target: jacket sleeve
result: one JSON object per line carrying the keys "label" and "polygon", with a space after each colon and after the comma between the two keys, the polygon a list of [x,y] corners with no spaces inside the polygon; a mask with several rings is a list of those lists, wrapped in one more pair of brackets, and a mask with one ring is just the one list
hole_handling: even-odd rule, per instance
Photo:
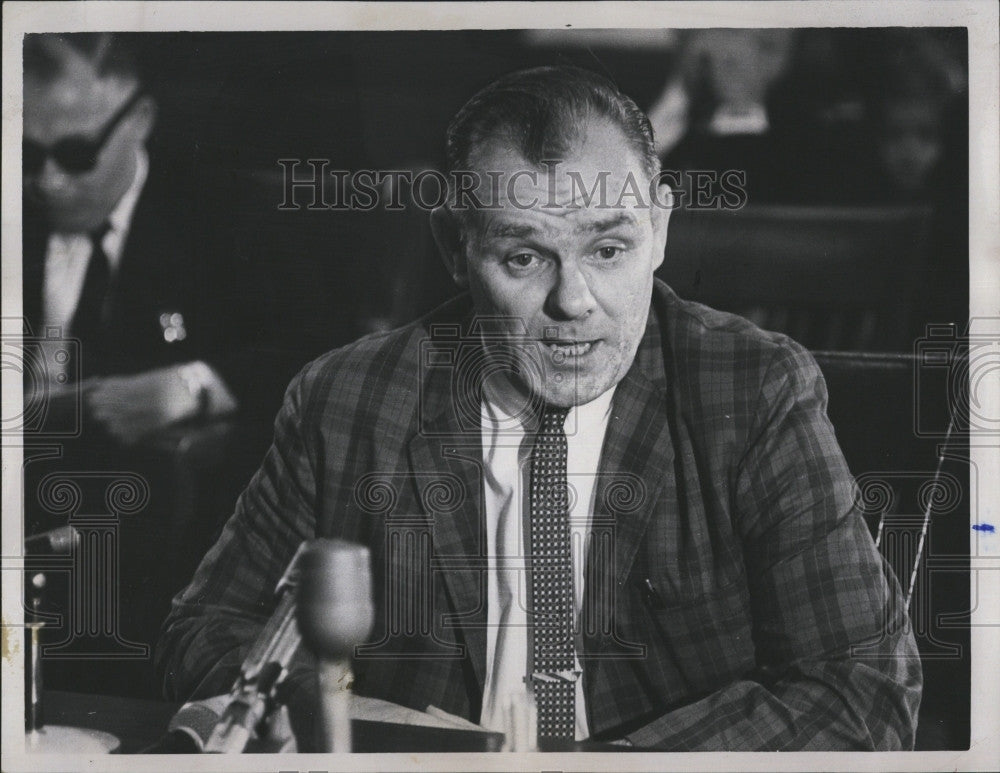
{"label": "jacket sleeve", "polygon": [[827,398],[825,383],[811,355],[793,343],[779,348],[765,371],[746,447],[735,471],[732,507],[734,526],[742,540],[750,594],[757,668],[754,672],[697,701],[661,716],[626,737],[634,746],[667,750],[907,750],[913,747],[922,680],[919,658],[897,581],[877,551],[856,503],[853,482],[825,413]]}
{"label": "jacket sleeve", "polygon": [[[306,370],[289,385],[282,408],[276,420],[274,440],[263,463],[240,498],[217,543],[206,554],[189,585],[173,599],[172,608],[163,626],[155,657],[165,696],[173,700],[198,699],[229,692],[237,676],[241,662],[276,606],[275,587],[301,542],[315,536],[316,478],[310,444],[301,418]],[[292,690],[313,676],[307,656],[303,653],[294,662],[288,682]]]}

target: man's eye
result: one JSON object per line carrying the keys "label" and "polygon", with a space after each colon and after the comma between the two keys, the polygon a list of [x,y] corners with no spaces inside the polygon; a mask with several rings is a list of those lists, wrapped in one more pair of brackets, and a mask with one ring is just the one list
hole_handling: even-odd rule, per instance
{"label": "man's eye", "polygon": [[611,260],[619,256],[622,252],[622,248],[615,246],[606,246],[598,249],[597,256],[604,260]]}
{"label": "man's eye", "polygon": [[530,268],[538,258],[532,253],[520,253],[511,256],[507,260],[508,264],[515,268]]}

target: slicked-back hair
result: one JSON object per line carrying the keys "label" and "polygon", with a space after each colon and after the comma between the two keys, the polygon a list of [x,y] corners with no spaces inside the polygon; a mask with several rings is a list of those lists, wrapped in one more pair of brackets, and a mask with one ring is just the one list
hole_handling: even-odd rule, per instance
{"label": "slicked-back hair", "polygon": [[631,98],[621,92],[612,81],[592,71],[572,66],[545,66],[513,72],[494,81],[469,99],[452,120],[447,131],[446,160],[449,172],[469,169],[473,152],[486,141],[502,141],[519,151],[526,160],[537,166],[543,161],[561,160],[577,146],[588,123],[595,119],[605,119],[619,128],[651,178],[658,174],[660,166],[655,149],[652,127],[647,117]]}
{"label": "slicked-back hair", "polygon": [[73,50],[84,59],[92,63],[98,76],[143,80],[139,65],[132,46],[126,36],[105,32],[101,33],[39,33],[26,35],[24,39],[24,73],[38,78],[44,82],[55,80],[65,73],[68,64],[64,56],[60,55],[57,46],[63,44]]}

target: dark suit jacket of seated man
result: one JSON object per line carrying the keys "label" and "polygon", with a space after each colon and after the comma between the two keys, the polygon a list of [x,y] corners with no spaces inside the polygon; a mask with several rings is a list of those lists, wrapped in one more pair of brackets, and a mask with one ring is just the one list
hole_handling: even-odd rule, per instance
{"label": "dark suit jacket of seated man", "polygon": [[273,369],[261,342],[265,321],[260,311],[264,294],[260,267],[237,250],[223,227],[231,204],[212,201],[202,190],[193,165],[154,139],[158,105],[145,84],[133,42],[111,33],[31,34],[25,40],[23,276],[24,318],[33,336],[43,339],[53,334],[78,340],[78,357],[58,368],[56,362],[46,362],[44,386],[27,379],[25,385],[50,398],[83,396],[86,438],[92,441],[85,456],[108,445],[106,433],[127,445],[169,424],[199,416],[222,416],[237,407],[272,415],[293,368],[269,389]]}
{"label": "dark suit jacket of seated man", "polygon": [[[876,550],[854,500],[854,485],[825,414],[826,386],[811,356],[787,337],[759,330],[745,320],[682,300],[651,275],[663,258],[669,207],[618,199],[629,175],[649,181],[657,171],[649,123],[633,103],[600,76],[571,68],[544,68],[507,75],[471,99],[449,127],[449,169],[495,170],[503,184],[497,206],[462,211],[455,198],[432,213],[432,225],[449,270],[470,292],[405,328],[363,339],[310,363],[290,385],[263,465],[238,501],[235,513],[166,621],[157,660],[169,697],[203,697],[229,691],[242,658],[274,607],[274,587],[301,541],[320,536],[344,537],[370,548],[376,623],[368,644],[356,650],[354,691],[420,709],[432,705],[474,721],[494,717],[502,690],[531,690],[532,627],[509,622],[530,620],[535,591],[528,567],[537,513],[517,483],[535,475],[535,450],[504,467],[487,415],[512,394],[534,407],[571,409],[564,425],[580,496],[590,537],[574,571],[575,661],[575,735],[663,750],[910,749],[922,685],[919,660],[894,577]],[[315,663],[303,652],[291,668],[288,698],[301,747],[308,747],[318,712]],[[611,207],[579,200],[567,171],[576,171],[588,191],[604,169]],[[599,450],[588,466],[573,457],[574,436],[595,431]],[[519,559],[508,601],[495,589],[511,579],[492,560],[502,550]],[[531,439],[539,411],[520,414],[513,437]],[[551,177],[518,175],[556,157],[565,165]],[[525,534],[512,546],[503,540],[520,516]],[[522,205],[552,194],[556,206]]]}

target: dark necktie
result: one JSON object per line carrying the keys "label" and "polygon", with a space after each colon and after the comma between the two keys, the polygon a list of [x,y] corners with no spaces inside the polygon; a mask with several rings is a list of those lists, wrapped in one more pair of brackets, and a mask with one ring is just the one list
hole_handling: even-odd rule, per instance
{"label": "dark necktie", "polygon": [[537,735],[540,747],[547,741],[572,741],[575,733],[575,690],[573,622],[573,584],[567,485],[567,441],[563,426],[569,410],[562,408],[546,408],[531,456],[530,513],[531,584],[533,619],[533,683],[538,720]]}
{"label": "dark necktie", "polygon": [[103,248],[103,239],[111,227],[106,223],[89,234],[92,245],[92,249],[80,297],[71,324],[71,335],[81,340],[81,353],[83,361],[92,363],[100,346],[104,309],[110,285],[111,274],[108,257]]}

